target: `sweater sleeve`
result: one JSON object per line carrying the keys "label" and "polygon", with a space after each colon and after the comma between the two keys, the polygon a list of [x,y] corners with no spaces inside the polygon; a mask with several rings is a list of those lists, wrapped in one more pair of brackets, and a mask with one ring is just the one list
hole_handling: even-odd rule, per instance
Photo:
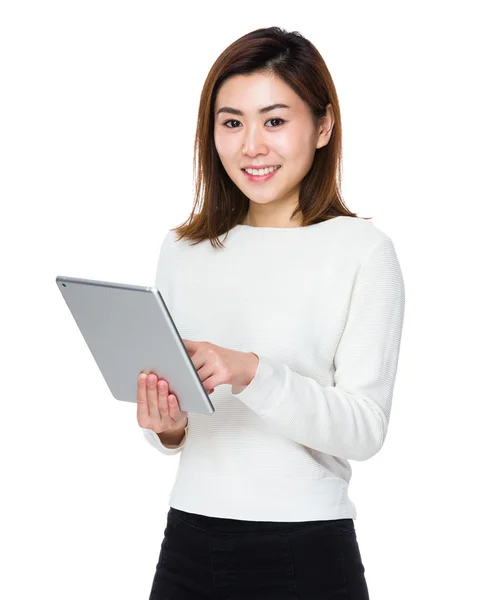
{"label": "sweater sleeve", "polygon": [[[174,235],[172,231],[168,231],[162,242],[160,250],[158,263],[156,269],[155,282],[155,286],[161,293],[166,301],[167,296],[166,292],[172,281],[172,268],[173,262],[171,252],[174,239]],[[160,452],[166,455],[172,455],[180,453],[188,441],[188,424],[185,429],[185,434],[181,444],[174,448],[167,448],[162,443],[157,433],[150,429],[142,428],[143,434],[146,441]]]}
{"label": "sweater sleeve", "polygon": [[367,460],[377,453],[383,445],[387,432],[399,354],[405,305],[405,293],[402,273],[391,239],[387,237],[376,244],[362,265],[355,279],[346,323],[334,357],[334,386],[323,386],[313,379],[293,371],[286,365],[258,353],[259,363],[255,376],[247,387],[233,389],[232,393],[268,423],[285,436],[312,449],[338,457],[359,461]]}
{"label": "sweater sleeve", "polygon": [[169,448],[164,446],[161,441],[157,433],[150,429],[144,428],[142,429],[145,439],[155,448],[160,452],[166,455],[172,455],[180,453],[184,446],[186,445],[188,436],[188,425],[185,429],[185,434],[181,444],[176,447]]}

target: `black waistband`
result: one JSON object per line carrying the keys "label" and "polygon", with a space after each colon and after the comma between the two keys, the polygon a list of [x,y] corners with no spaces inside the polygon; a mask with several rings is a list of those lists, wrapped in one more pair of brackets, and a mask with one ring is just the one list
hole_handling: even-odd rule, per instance
{"label": "black waistband", "polygon": [[295,522],[252,521],[215,517],[186,512],[170,506],[170,514],[191,526],[207,531],[221,533],[247,533],[289,531],[301,528],[316,527],[324,527],[328,530],[329,534],[343,534],[354,530],[354,524],[353,519],[349,518],[330,520],[323,520]]}

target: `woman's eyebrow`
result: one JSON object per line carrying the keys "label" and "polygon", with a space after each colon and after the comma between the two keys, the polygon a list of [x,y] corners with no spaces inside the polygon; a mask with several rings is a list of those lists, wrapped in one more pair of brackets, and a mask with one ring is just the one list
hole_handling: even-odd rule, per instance
{"label": "woman's eyebrow", "polygon": [[[277,103],[266,107],[262,108],[258,111],[260,115],[261,114],[272,111],[272,110],[281,108],[285,108],[289,109],[290,107],[288,105],[281,103]],[[244,116],[244,114],[241,110],[226,106],[219,109],[216,114],[218,115],[221,113],[228,113],[240,116]]]}

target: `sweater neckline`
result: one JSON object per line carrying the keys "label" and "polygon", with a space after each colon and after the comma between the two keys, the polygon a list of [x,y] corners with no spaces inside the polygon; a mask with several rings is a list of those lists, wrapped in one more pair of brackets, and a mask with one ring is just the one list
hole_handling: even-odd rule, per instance
{"label": "sweater neckline", "polygon": [[330,222],[332,222],[346,217],[346,215],[340,215],[330,219],[317,223],[305,226],[291,227],[261,227],[242,224],[237,224],[234,228],[238,228],[254,230],[269,231],[297,231],[309,229],[321,226]]}

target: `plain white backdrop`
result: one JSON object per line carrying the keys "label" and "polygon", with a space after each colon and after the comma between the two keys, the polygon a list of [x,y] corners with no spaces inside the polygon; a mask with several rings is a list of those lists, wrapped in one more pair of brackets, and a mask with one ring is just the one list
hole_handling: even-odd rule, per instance
{"label": "plain white backdrop", "polygon": [[494,116],[493,39],[488,2],[310,2],[278,5],[222,2],[54,1],[4,1],[0,9],[1,354],[2,358],[0,597],[10,600],[31,598],[144,600],[148,598],[166,522],[169,496],[180,456],[166,457],[147,444],[136,421],[136,405],[114,401],[55,283],[57,274],[151,286],[164,233],[187,218],[193,202],[193,145],[200,92],[212,63],[229,44],[250,30],[276,25],[306,35],[323,55],[334,80],[341,104],[344,146],[344,201],[359,216],[368,217],[394,240],[406,287],[406,313],[388,438],[378,456],[354,466],[349,493],[359,512],[355,525],[372,600],[427,600],[495,597],[493,568],[494,356]]}

